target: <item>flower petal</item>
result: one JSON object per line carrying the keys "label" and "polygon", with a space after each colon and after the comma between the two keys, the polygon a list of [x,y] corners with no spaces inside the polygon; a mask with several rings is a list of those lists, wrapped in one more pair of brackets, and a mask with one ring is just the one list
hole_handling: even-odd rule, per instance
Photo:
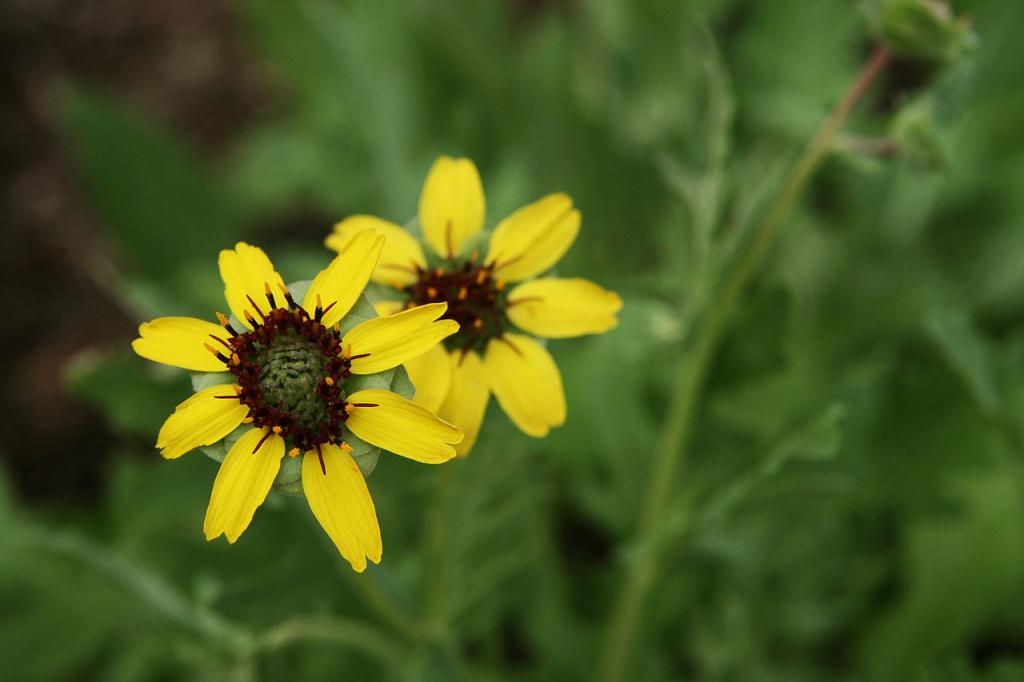
{"label": "flower petal", "polygon": [[565,279],[550,277],[524,282],[511,291],[508,297],[508,316],[517,327],[532,334],[550,338],[561,338],[606,332],[619,324],[615,314],[622,308],[622,300],[618,295],[584,279]]}
{"label": "flower petal", "polygon": [[343,556],[357,573],[365,570],[367,558],[378,564],[382,553],[382,544],[379,526],[373,502],[362,474],[352,457],[340,447],[332,444],[321,445],[323,469],[317,452],[311,451],[304,454],[302,465],[302,485],[304,494],[315,517]]}
{"label": "flower petal", "polygon": [[485,413],[490,393],[484,373],[482,361],[476,352],[461,353],[457,352],[451,355],[451,372],[450,386],[444,401],[437,413],[439,417],[451,423],[464,432],[464,441],[455,445],[457,456],[465,456],[473,446],[478,435]]}
{"label": "flower petal", "polygon": [[401,301],[388,300],[384,301],[380,301],[374,304],[375,311],[379,317],[387,317],[402,312],[405,308],[405,303]]}
{"label": "flower petal", "polygon": [[544,437],[549,431],[550,427],[559,426],[565,421],[565,399],[559,370],[547,350],[531,338],[515,334],[505,334],[502,338],[489,341],[484,360],[484,370],[489,386],[504,411],[523,432],[534,437]]}
{"label": "flower petal", "polygon": [[342,345],[352,356],[351,371],[356,374],[371,374],[385,371],[426,352],[437,345],[441,340],[457,332],[460,326],[453,320],[437,320],[447,310],[447,303],[435,303],[417,307],[386,317],[378,317],[359,324],[342,338]]}
{"label": "flower petal", "polygon": [[346,399],[352,410],[345,424],[358,437],[372,444],[400,455],[421,462],[431,464],[444,462],[455,456],[455,449],[451,446],[463,440],[463,434],[457,428],[438,418],[422,407],[390,391],[374,389],[355,392]]}
{"label": "flower petal", "polygon": [[204,533],[207,540],[212,540],[224,533],[229,543],[234,543],[249,525],[257,508],[264,502],[278,473],[285,450],[285,441],[265,428],[253,428],[241,436],[231,448],[219,469],[214,484],[204,523]]}
{"label": "flower petal", "polygon": [[239,320],[251,328],[247,317],[252,316],[259,320],[259,315],[249,298],[255,303],[259,310],[266,312],[271,309],[266,293],[268,286],[276,301],[275,307],[281,307],[285,305],[281,292],[284,282],[263,250],[239,241],[234,250],[221,250],[219,258],[219,270],[225,286],[225,298],[234,316]]}
{"label": "flower petal", "polygon": [[484,225],[485,199],[478,171],[472,160],[461,158],[455,159],[442,155],[432,166],[422,190],[419,203],[419,219],[426,241],[439,256],[448,257],[458,255],[465,240],[481,231]]}
{"label": "flower petal", "polygon": [[415,389],[415,393],[412,400],[432,413],[437,414],[448,392],[452,376],[450,356],[443,344],[439,343],[427,352],[405,361],[404,366]]}
{"label": "flower petal", "polygon": [[344,251],[335,258],[330,265],[318,274],[307,291],[302,305],[309,314],[313,315],[318,304],[318,300],[327,311],[323,316],[322,321],[325,326],[330,326],[342,319],[349,311],[362,293],[379,259],[385,243],[385,238],[374,231],[366,230],[355,235]]}
{"label": "flower petal", "polygon": [[416,268],[426,268],[426,262],[424,254],[419,242],[400,226],[373,216],[363,215],[354,215],[334,225],[334,232],[326,238],[325,245],[340,254],[345,250],[357,234],[366,230],[373,230],[387,239],[377,265],[372,275],[373,281],[398,287],[410,284],[417,280]]}
{"label": "flower petal", "polygon": [[222,327],[206,321],[189,317],[162,317],[139,325],[139,337],[132,342],[132,349],[142,357],[153,361],[193,371],[208,372],[221,372],[226,370],[225,364],[203,346],[205,344],[217,344],[210,336],[223,338],[227,335]]}
{"label": "flower petal", "polygon": [[573,208],[572,198],[563,193],[554,193],[517,210],[499,223],[491,237],[486,263],[494,265],[496,276],[512,281],[522,280],[539,274],[549,269],[563,256],[575,239],[580,227],[581,217],[579,211]]}
{"label": "flower petal", "polygon": [[221,398],[217,396],[234,396],[237,388],[231,384],[223,384],[210,387],[197,393],[177,406],[174,413],[167,419],[159,431],[156,447],[160,449],[163,457],[170,459],[176,458],[195,448],[219,441],[240,425],[249,412],[249,408],[241,403],[237,398]]}

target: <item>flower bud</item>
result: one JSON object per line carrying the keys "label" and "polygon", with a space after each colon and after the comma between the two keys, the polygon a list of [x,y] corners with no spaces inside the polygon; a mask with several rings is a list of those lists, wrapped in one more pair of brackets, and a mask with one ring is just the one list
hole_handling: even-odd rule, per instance
{"label": "flower bud", "polygon": [[894,54],[941,63],[951,62],[961,57],[975,45],[975,37],[968,18],[954,16],[946,0],[869,0],[863,5],[869,21],[882,40]]}
{"label": "flower bud", "polygon": [[925,170],[943,170],[949,167],[947,151],[938,130],[931,101],[925,97],[906,104],[890,121],[890,135],[896,141],[900,156],[913,165]]}

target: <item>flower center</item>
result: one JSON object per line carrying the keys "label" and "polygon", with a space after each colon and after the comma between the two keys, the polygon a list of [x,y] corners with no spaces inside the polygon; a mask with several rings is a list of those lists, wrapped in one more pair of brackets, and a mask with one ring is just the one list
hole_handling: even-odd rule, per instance
{"label": "flower center", "polygon": [[302,427],[313,428],[327,417],[326,404],[317,394],[317,389],[325,377],[325,359],[319,349],[302,336],[290,334],[275,337],[269,345],[257,351],[257,362],[261,367],[259,383],[264,402],[269,406],[280,410],[289,415]]}
{"label": "flower center", "polygon": [[322,310],[312,318],[287,295],[290,308],[274,308],[267,313],[260,313],[261,320],[250,320],[253,330],[237,333],[224,317],[220,320],[230,336],[228,340],[216,339],[230,351],[230,356],[223,356],[229,371],[235,376],[240,387],[238,399],[250,408],[250,418],[255,427],[267,428],[283,437],[292,449],[289,454],[309,451],[329,442],[342,445],[343,425],[348,416],[343,382],[350,374],[351,359],[343,358],[339,329],[327,327],[320,322]]}
{"label": "flower center", "polygon": [[448,306],[443,318],[455,320],[460,326],[460,332],[445,339],[444,343],[451,349],[471,349],[501,335],[506,326],[504,281],[493,277],[493,268],[477,265],[475,257],[462,263],[448,262],[448,269],[441,267],[426,270],[417,268],[418,280],[409,287],[410,307],[431,303],[446,302]]}

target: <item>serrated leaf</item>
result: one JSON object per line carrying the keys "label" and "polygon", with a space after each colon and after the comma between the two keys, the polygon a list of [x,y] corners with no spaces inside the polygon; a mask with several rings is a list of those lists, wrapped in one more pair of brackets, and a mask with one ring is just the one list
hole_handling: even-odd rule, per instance
{"label": "serrated leaf", "polygon": [[772,475],[779,472],[786,463],[794,459],[802,459],[818,461],[830,459],[837,455],[842,441],[842,422],[847,411],[842,404],[835,403],[809,422],[786,435],[782,440],[771,449],[762,470],[764,475]]}
{"label": "serrated leaf", "polygon": [[780,474],[791,461],[802,459],[816,461],[826,460],[834,457],[838,454],[842,441],[842,423],[847,410],[842,404],[832,403],[820,414],[806,423],[799,425],[784,435],[764,456],[759,466],[732,481],[704,505],[697,523],[701,526],[722,518],[746,500],[762,485]]}
{"label": "serrated leaf", "polygon": [[981,409],[990,415],[998,412],[1003,405],[994,371],[990,348],[985,340],[976,329],[967,310],[947,302],[932,306],[925,320],[925,328],[932,340],[943,353],[953,370],[962,378]]}
{"label": "serrated leaf", "polygon": [[1012,539],[1024,534],[1024,507],[1016,479],[1019,473],[1013,466],[1006,465],[952,483],[950,493],[956,504],[944,514],[936,514],[914,521],[907,530],[903,550],[902,599],[873,626],[867,629],[862,653],[871,679],[902,679],[929,655],[966,638],[985,623],[985,618],[1004,607],[1006,598],[1017,593],[1024,570],[1024,546]]}

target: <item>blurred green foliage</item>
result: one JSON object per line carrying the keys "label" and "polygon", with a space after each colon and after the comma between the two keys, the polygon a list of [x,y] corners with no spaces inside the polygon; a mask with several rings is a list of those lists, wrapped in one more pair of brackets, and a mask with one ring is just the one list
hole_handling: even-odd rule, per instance
{"label": "blurred green foliage", "polygon": [[[603,337],[552,343],[568,391],[569,421],[544,441],[519,435],[493,405],[476,450],[467,460],[433,469],[385,455],[370,480],[387,547],[383,563],[358,578],[339,560],[299,500],[273,496],[236,546],[202,541],[202,520],[216,464],[197,453],[166,463],[149,447],[161,419],[187,391],[187,380],[116,350],[69,367],[69,387],[104,414],[125,444],[108,475],[102,505],[23,509],[0,487],[0,648],[6,680],[588,679],[599,657],[607,618],[625,566],[649,549],[632,541],[672,377],[714,287],[796,154],[851,80],[871,41],[868,24],[848,0],[705,0],[696,3],[598,2],[549,7],[526,18],[509,3],[257,0],[236,5],[250,49],[264,61],[287,103],[280,115],[242,132],[225,158],[205,162],[183,142],[114,98],[77,85],[65,98],[63,116],[83,182],[120,258],[124,301],[140,314],[208,314],[221,305],[215,253],[236,238],[268,242],[288,281],[306,278],[330,259],[318,242],[329,223],[293,239],[282,221],[298,208],[337,218],[359,211],[403,221],[414,214],[421,178],[440,152],[472,156],[485,179],[489,222],[548,191],[567,190],[584,213],[584,230],[559,269],[616,288],[626,300],[619,329]],[[645,610],[632,680],[866,680],[1002,682],[1024,679],[1024,279],[1018,256],[1024,252],[1024,4],[978,0],[955,5],[973,19],[979,42],[971,57],[910,86],[899,76],[916,70],[900,61],[874,90],[846,131],[869,140],[895,132],[896,156],[879,157],[852,143],[830,159],[786,224],[782,238],[731,323],[701,401],[692,454],[659,542],[668,557]]]}

